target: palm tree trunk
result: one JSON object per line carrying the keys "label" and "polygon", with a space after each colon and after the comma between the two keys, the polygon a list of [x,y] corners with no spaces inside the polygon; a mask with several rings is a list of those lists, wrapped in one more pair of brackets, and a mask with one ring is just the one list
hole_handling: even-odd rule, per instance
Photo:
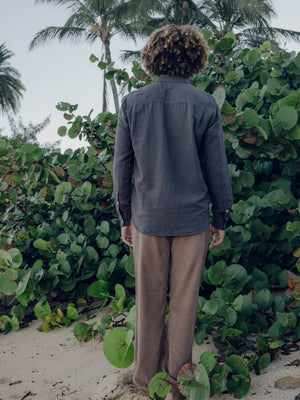
{"label": "palm tree trunk", "polygon": [[[119,100],[116,85],[114,78],[112,79],[111,80],[111,84],[113,96],[115,107],[116,112],[118,113],[119,111]],[[112,60],[111,58],[110,45],[110,41],[105,39],[104,44],[106,60],[108,64],[111,64]]]}
{"label": "palm tree trunk", "polygon": [[103,74],[103,99],[102,112],[106,112],[107,110],[107,82],[105,78],[106,69],[105,71],[104,69]]}
{"label": "palm tree trunk", "polygon": [[189,24],[188,23],[188,19],[189,7],[190,3],[189,5],[189,0],[183,0],[182,9],[182,14],[181,25]]}

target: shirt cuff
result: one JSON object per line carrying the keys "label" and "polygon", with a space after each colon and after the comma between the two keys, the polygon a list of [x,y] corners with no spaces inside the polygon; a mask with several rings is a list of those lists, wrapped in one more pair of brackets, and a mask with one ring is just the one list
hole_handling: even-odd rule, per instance
{"label": "shirt cuff", "polygon": [[131,215],[122,216],[124,215],[120,216],[120,223],[121,227],[125,226],[129,226],[131,223]]}
{"label": "shirt cuff", "polygon": [[227,210],[225,210],[225,212],[218,213],[214,213],[212,218],[211,225],[218,229],[223,230],[225,230],[229,216],[230,209]]}

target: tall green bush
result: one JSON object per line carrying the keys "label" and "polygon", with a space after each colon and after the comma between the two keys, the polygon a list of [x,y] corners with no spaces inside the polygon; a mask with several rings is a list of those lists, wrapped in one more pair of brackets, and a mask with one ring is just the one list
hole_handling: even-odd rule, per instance
{"label": "tall green bush", "polygon": [[[299,279],[300,231],[299,172],[300,54],[279,51],[271,53],[268,41],[261,48],[249,49],[236,48],[235,37],[231,34],[218,41],[205,31],[210,49],[209,64],[205,73],[190,80],[194,85],[211,93],[220,106],[234,198],[230,221],[223,245],[209,252],[204,270],[201,296],[199,300],[196,342],[201,345],[207,333],[212,334],[219,351],[217,364],[208,370],[211,393],[220,393],[219,381],[238,397],[245,394],[244,383],[249,388],[248,370],[253,369],[258,373],[269,364],[287,340],[299,340],[300,291]],[[126,308],[133,310],[133,301],[126,296],[133,294],[134,280],[133,258],[120,240],[119,225],[112,198],[112,179],[113,153],[117,115],[105,112],[92,119],[92,115],[81,116],[77,114],[77,106],[62,102],[56,107],[63,112],[66,123],[58,129],[59,135],[87,139],[91,146],[87,149],[68,150],[63,154],[55,152],[45,156],[43,150],[29,143],[16,150],[5,139],[0,141],[0,221],[0,292],[14,296],[22,308],[12,310],[11,316],[0,319],[3,329],[17,328],[17,321],[38,302],[42,305],[47,300],[63,300],[71,295],[89,296],[103,299],[104,304],[110,299],[114,314],[123,313]],[[138,64],[134,63],[131,77],[126,71],[112,68],[105,74],[107,79],[115,78],[119,85],[130,90],[152,82]],[[120,330],[109,336],[112,340],[105,345],[107,355],[112,353],[115,364],[120,358],[113,353]],[[236,372],[229,361],[223,367],[221,355],[231,361],[234,354],[243,364],[241,371]],[[85,341],[85,333],[91,337],[92,329],[86,324],[76,326],[77,337]],[[98,329],[102,336],[112,320],[106,317]],[[91,55],[91,62],[98,62],[98,67],[104,69],[107,65]],[[191,386],[197,381],[197,372],[191,372]],[[133,337],[119,338],[130,347]],[[249,337],[250,333],[259,334],[256,343]],[[252,356],[245,355],[250,347],[255,350]]]}

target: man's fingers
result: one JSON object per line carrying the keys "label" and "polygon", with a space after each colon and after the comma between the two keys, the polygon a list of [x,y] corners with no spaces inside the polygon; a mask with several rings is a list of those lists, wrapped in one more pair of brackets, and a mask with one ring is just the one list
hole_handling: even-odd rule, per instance
{"label": "man's fingers", "polygon": [[212,249],[220,245],[223,241],[224,240],[220,238],[216,238],[216,236],[214,236],[213,240],[210,245],[209,248],[210,249]]}
{"label": "man's fingers", "polygon": [[124,243],[131,247],[133,246],[132,241],[131,227],[130,226],[126,226],[121,228],[121,237]]}
{"label": "man's fingers", "polygon": [[133,245],[132,246],[132,241],[127,240],[123,238],[123,242],[129,246],[132,247]]}
{"label": "man's fingers", "polygon": [[133,246],[132,243],[132,239],[122,237],[123,242],[129,246],[132,247]]}
{"label": "man's fingers", "polygon": [[210,229],[210,236],[214,235],[213,236],[213,239],[209,247],[209,249],[212,249],[222,244],[223,241],[225,236],[225,231],[223,230],[218,229],[211,226]]}
{"label": "man's fingers", "polygon": [[122,234],[122,239],[124,243],[132,247],[132,239],[131,235],[126,234]]}

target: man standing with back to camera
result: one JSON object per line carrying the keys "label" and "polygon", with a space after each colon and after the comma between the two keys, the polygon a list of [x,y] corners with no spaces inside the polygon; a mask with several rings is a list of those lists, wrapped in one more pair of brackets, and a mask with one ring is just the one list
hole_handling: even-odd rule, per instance
{"label": "man standing with back to camera", "polygon": [[[123,101],[119,115],[116,139],[114,169],[114,197],[121,225],[122,240],[133,248],[136,280],[136,320],[134,381],[142,397],[148,395],[148,383],[157,372],[166,371],[175,380],[181,367],[191,361],[198,300],[202,269],[207,252],[208,240],[212,236],[211,249],[221,244],[225,234],[225,226],[232,200],[232,195],[225,152],[222,125],[219,108],[212,96],[192,86],[186,79],[204,70],[207,60],[207,45],[198,29],[189,25],[181,26],[169,25],[154,31],[142,53],[142,60],[149,74],[159,76],[156,82],[131,93]],[[169,270],[170,274],[170,292],[168,324],[165,332],[165,314]],[[179,392],[175,388],[167,395],[166,400],[181,399]],[[210,201],[212,205],[212,219],[210,223]]]}

